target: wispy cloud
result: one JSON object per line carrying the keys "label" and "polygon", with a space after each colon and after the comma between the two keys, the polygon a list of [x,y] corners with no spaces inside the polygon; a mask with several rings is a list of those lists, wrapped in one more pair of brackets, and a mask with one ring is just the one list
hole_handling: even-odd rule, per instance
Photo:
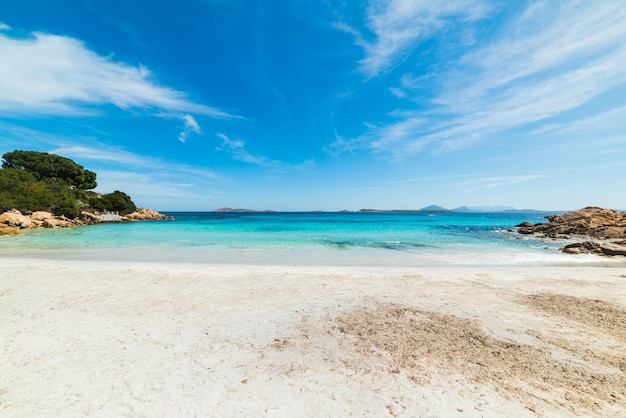
{"label": "wispy cloud", "polygon": [[543,126],[532,133],[537,134],[541,134],[549,132],[553,134],[555,133],[572,135],[573,134],[592,134],[592,133],[605,135],[608,133],[616,134],[626,139],[626,106],[621,106],[589,117],[580,119],[566,124],[562,123],[554,123]]}
{"label": "wispy cloud", "polygon": [[199,104],[189,99],[185,93],[158,84],[152,73],[145,66],[132,66],[98,54],[90,50],[81,42],[73,38],[42,33],[34,33],[30,38],[13,38],[0,33],[0,110],[7,116],[59,115],[92,114],[97,106],[112,105],[124,110],[135,109],[201,114],[216,118],[230,118],[234,116],[219,109]]}
{"label": "wispy cloud", "polygon": [[48,152],[79,160],[86,165],[85,161],[92,161],[99,165],[108,165],[118,167],[124,167],[129,171],[136,171],[141,170],[145,172],[176,173],[183,173],[205,178],[214,179],[221,177],[212,171],[183,164],[175,163],[156,158],[135,154],[118,147],[112,147],[100,144],[88,146],[73,144],[68,144],[48,151]]}
{"label": "wispy cloud", "polygon": [[179,135],[179,141],[184,143],[189,135],[192,131],[193,133],[200,134],[201,130],[198,124],[195,119],[192,115],[187,114],[182,116],[183,122],[184,120],[185,125],[183,129]]}
{"label": "wispy cloud", "polygon": [[1,22],[0,23],[0,31],[12,30],[10,29],[12,28],[8,25]]}
{"label": "wispy cloud", "polygon": [[494,177],[476,178],[468,181],[462,182],[462,186],[469,186],[468,193],[480,189],[487,189],[513,185],[527,182],[540,179],[547,177],[546,175],[534,174],[532,175],[504,176]]}
{"label": "wispy cloud", "polygon": [[219,133],[215,135],[222,140],[222,145],[216,149],[219,151],[224,151],[230,153],[233,159],[239,161],[255,165],[267,167],[279,168],[285,166],[282,162],[259,155],[254,155],[245,149],[245,141],[238,139],[232,139],[223,133]]}
{"label": "wispy cloud", "polygon": [[487,179],[482,180],[486,183],[482,186],[485,188],[491,188],[512,185],[540,179],[546,177],[542,175],[524,175],[522,176],[498,177]]}
{"label": "wispy cloud", "polygon": [[[450,60],[443,66],[440,61],[437,74],[405,74],[391,90],[391,94],[407,100],[408,107],[428,96],[432,105],[428,114],[409,107],[401,112],[394,112],[397,121],[386,124],[374,124],[361,136],[332,143],[331,148],[360,147],[390,154],[399,159],[426,150],[454,150],[466,148],[493,135],[559,116],[586,103],[606,92],[626,84],[626,5],[619,2],[592,3],[581,1],[566,2],[533,2],[525,10],[502,25],[503,29],[493,37],[476,44],[469,51]],[[453,11],[460,13],[458,3],[447,12],[436,13],[421,6],[409,6],[403,2],[391,2],[388,8],[370,8],[372,26],[380,31],[379,39],[386,39],[395,55],[408,54],[421,36],[431,37],[441,30],[445,16],[454,16]],[[384,51],[377,53],[376,45],[386,44],[381,41],[366,50],[371,75],[394,62],[394,55],[386,56]],[[430,21],[422,35],[403,29],[401,6],[406,7],[405,16],[425,15],[415,21]],[[465,26],[475,27],[474,20],[487,6],[474,2],[476,12],[455,17],[461,31]],[[429,75],[429,89],[413,81]],[[599,118],[587,120],[591,124],[604,122]],[[615,102],[615,107],[624,105],[624,100]],[[382,22],[393,22],[384,29]]]}
{"label": "wispy cloud", "polygon": [[454,179],[466,179],[471,177],[475,177],[475,175],[462,174],[464,175],[443,176],[429,177],[422,177],[389,181],[385,184],[399,184],[408,183],[425,182],[429,182],[429,183],[449,180]]}
{"label": "wispy cloud", "polygon": [[488,9],[482,0],[417,1],[413,0],[393,0],[389,1],[373,0],[367,10],[367,27],[374,35],[373,42],[368,42],[359,34],[344,25],[343,29],[357,36],[357,42],[365,49],[365,56],[360,62],[360,69],[367,77],[373,77],[393,67],[407,58],[413,47],[428,38],[434,33],[448,27],[454,20],[473,21],[482,17]]}

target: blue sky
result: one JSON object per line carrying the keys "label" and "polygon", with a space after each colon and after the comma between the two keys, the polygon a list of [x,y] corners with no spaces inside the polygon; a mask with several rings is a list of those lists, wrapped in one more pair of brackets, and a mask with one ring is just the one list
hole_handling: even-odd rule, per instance
{"label": "blue sky", "polygon": [[188,0],[26,1],[6,3],[0,11],[0,154],[17,149],[51,152],[71,158],[98,174],[98,191],[123,190],[139,205],[161,210],[210,210],[221,207],[287,210],[415,209],[435,203],[444,207],[505,205],[550,210],[574,209],[590,205],[626,209],[626,7],[625,1],[492,1],[486,0],[306,1]]}

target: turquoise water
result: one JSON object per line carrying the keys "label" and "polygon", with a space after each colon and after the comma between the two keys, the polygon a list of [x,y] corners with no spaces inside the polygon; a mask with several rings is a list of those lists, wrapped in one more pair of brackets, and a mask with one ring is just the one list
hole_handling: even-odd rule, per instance
{"label": "turquoise water", "polygon": [[509,232],[511,228],[523,221],[542,222],[546,214],[528,213],[245,213],[208,213],[166,213],[175,217],[175,221],[140,222],[98,225],[81,228],[27,231],[26,235],[0,239],[0,251],[3,257],[35,257],[39,258],[132,261],[320,265],[427,265],[520,264],[588,262],[599,262],[597,257],[575,257],[557,252],[563,242],[546,242]]}

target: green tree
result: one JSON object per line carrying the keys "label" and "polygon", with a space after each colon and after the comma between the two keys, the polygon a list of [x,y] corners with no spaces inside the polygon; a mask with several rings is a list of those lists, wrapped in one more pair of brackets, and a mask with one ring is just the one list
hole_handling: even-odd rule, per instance
{"label": "green tree", "polygon": [[17,150],[3,154],[3,159],[2,168],[7,169],[23,169],[34,175],[39,180],[49,179],[63,182],[67,185],[82,189],[92,189],[97,186],[95,173],[74,162],[70,159],[53,154],[41,152]]}
{"label": "green tree", "polygon": [[14,150],[4,154],[0,176],[0,212],[12,209],[17,209],[23,212],[43,210],[73,218],[80,215],[81,209],[90,209],[98,211],[116,211],[123,215],[133,212],[137,209],[130,196],[123,192],[117,190],[112,193],[103,195],[90,190],[96,187],[96,173],[85,169],[80,165],[67,158],[52,154],[40,152]]}
{"label": "green tree", "polygon": [[29,211],[46,210],[54,213],[58,215],[64,215],[70,217],[74,217],[78,216],[80,212],[76,206],[76,200],[71,191],[62,183],[50,180],[40,181],[32,174],[23,169],[0,169],[0,213],[10,209],[17,209],[23,212]]}
{"label": "green tree", "polygon": [[83,172],[83,180],[81,184],[76,185],[77,188],[83,190],[88,190],[93,189],[97,187],[96,177],[96,173],[86,169]]}
{"label": "green tree", "polygon": [[102,198],[106,203],[106,210],[119,212],[122,215],[128,214],[137,210],[135,205],[131,200],[130,196],[123,192],[117,190],[112,193],[104,195]]}
{"label": "green tree", "polygon": [[0,171],[0,212],[15,208],[15,209],[22,210],[32,205],[40,204],[39,200],[43,187],[39,190],[35,190],[38,182],[36,178],[31,174],[23,170],[15,169],[4,169]]}

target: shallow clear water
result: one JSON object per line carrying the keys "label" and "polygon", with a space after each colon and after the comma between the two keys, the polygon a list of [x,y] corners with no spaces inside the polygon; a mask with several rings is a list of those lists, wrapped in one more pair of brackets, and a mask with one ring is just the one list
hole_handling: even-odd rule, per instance
{"label": "shallow clear water", "polygon": [[557,252],[563,242],[544,242],[507,231],[522,221],[543,222],[545,214],[493,213],[209,213],[167,213],[175,217],[175,221],[140,222],[98,225],[81,228],[27,231],[27,235],[0,239],[0,250],[3,257],[27,257],[71,259],[139,261],[322,265],[407,265],[538,264],[607,261],[596,257],[587,256],[575,257]]}

